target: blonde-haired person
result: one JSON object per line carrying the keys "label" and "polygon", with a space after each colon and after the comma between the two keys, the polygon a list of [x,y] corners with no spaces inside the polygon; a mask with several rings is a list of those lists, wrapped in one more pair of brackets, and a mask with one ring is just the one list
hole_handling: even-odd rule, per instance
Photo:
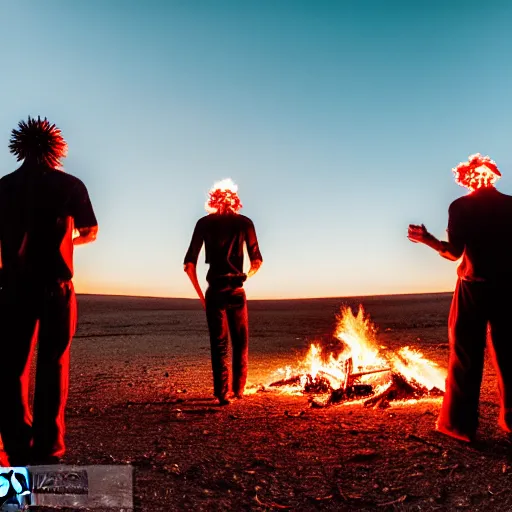
{"label": "blonde-haired person", "polygon": [[[205,309],[210,336],[214,392],[221,405],[229,405],[229,387],[230,389],[228,358],[229,353],[228,338],[231,337],[232,351],[232,375],[231,390],[237,398],[242,398],[247,378],[249,333],[247,303],[243,284],[248,276],[255,274],[263,263],[253,222],[245,216],[238,213],[242,206],[239,198],[236,185],[228,179],[218,183],[210,190],[206,208],[208,215],[199,219],[195,227],[190,245],[184,260],[184,268],[192,283]],[[204,296],[198,281],[196,269],[197,260],[203,244],[205,244],[206,262],[210,266],[207,274],[208,288]],[[243,273],[244,245],[246,246],[252,264],[248,275]]]}
{"label": "blonde-haired person", "polygon": [[453,202],[449,207],[448,242],[440,241],[428,232],[424,225],[409,225],[408,237],[411,241],[425,244],[437,251],[442,256],[453,261],[462,258],[457,270],[458,279],[449,317],[449,330],[450,352],[446,392],[436,426],[438,431],[462,441],[469,442],[473,440],[477,431],[479,395],[483,371],[487,329],[491,335],[494,360],[498,374],[501,405],[499,424],[507,433],[512,432],[512,346],[510,342],[511,332],[509,316],[512,306],[512,197],[499,192],[494,185],[501,175],[495,162],[476,153],[453,169],[456,182],[467,189],[469,193]]}

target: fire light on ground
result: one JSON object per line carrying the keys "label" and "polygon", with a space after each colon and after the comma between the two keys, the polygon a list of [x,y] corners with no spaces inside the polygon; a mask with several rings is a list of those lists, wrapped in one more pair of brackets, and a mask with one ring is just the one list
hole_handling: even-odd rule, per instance
{"label": "fire light on ground", "polygon": [[[379,345],[375,327],[361,306],[356,316],[349,307],[342,308],[332,342],[328,348],[318,343],[312,343],[305,357],[295,364],[275,371],[271,382],[258,389],[273,390],[288,394],[299,395],[310,394],[314,405],[320,406],[363,399],[365,405],[385,405],[392,400],[414,400],[441,395],[445,388],[446,372],[435,363],[429,360],[419,351],[406,346],[395,352]],[[255,388],[248,393],[259,391]]]}

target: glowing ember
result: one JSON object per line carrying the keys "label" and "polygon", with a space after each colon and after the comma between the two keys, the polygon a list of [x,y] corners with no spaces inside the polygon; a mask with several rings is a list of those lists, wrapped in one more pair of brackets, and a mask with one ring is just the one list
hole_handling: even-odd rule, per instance
{"label": "glowing ember", "polygon": [[495,162],[487,156],[483,156],[478,153],[469,156],[467,162],[461,162],[456,168],[452,169],[455,175],[455,179],[456,183],[470,190],[471,192],[483,187],[491,186],[502,176]]}
{"label": "glowing ember", "polygon": [[230,179],[226,179],[219,182],[215,183],[208,193],[209,197],[205,205],[205,208],[208,213],[215,213],[229,210],[234,213],[236,213],[243,207],[238,195],[238,186]]}
{"label": "glowing ember", "polygon": [[277,370],[275,374],[278,379],[267,386],[279,389],[281,393],[296,394],[308,393],[318,395],[329,395],[328,402],[333,403],[365,397],[372,397],[366,401],[373,403],[379,400],[410,399],[426,396],[444,391],[446,374],[433,362],[425,358],[420,351],[404,347],[397,352],[385,351],[378,345],[375,328],[361,306],[356,316],[349,307],[342,309],[334,336],[336,341],[335,347],[326,351],[317,343],[312,343],[304,359],[295,366]]}

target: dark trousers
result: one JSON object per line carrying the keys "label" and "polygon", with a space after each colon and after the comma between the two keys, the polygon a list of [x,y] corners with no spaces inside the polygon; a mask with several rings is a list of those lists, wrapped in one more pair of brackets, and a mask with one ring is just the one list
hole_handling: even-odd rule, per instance
{"label": "dark trousers", "polygon": [[[66,282],[43,286],[17,287],[15,291],[3,290],[0,316],[0,344],[2,356],[2,366],[0,370],[0,387],[2,394],[0,421],[0,434],[11,465],[18,464],[25,465],[30,461],[62,456],[65,451],[64,436],[65,430],[64,412],[68,394],[70,344],[76,328],[76,300],[72,282]],[[30,411],[29,400],[29,383],[31,360],[37,340],[36,379],[34,397],[33,416]]]}
{"label": "dark trousers", "polygon": [[248,315],[245,291],[241,288],[219,290],[209,287],[205,295],[206,305],[206,314],[210,337],[214,386],[214,394],[218,399],[227,395],[229,391],[229,368],[228,361],[229,353],[228,338],[231,337],[232,353],[232,391],[236,394],[243,393],[247,378],[248,356]]}
{"label": "dark trousers", "polygon": [[510,316],[512,309],[512,284],[503,283],[495,284],[459,280],[453,298],[449,320],[450,357],[446,391],[438,421],[438,428],[445,429],[470,437],[474,437],[478,424],[478,404],[484,364],[484,357],[488,327],[492,343],[491,347],[498,379],[501,407],[499,421],[500,426],[508,432],[512,432],[512,326],[510,322]]}

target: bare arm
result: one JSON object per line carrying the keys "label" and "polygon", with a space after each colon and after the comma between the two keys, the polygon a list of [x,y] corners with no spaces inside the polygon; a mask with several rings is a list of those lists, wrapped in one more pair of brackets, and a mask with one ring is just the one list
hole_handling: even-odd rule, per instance
{"label": "bare arm", "polygon": [[203,308],[205,308],[205,300],[204,295],[199,283],[197,276],[196,265],[192,263],[187,263],[184,265],[184,269],[188,276],[202,304]]}
{"label": "bare arm", "polygon": [[443,257],[449,260],[454,261],[458,260],[462,255],[463,251],[463,247],[457,247],[454,243],[439,240],[427,231],[426,227],[423,225],[409,225],[408,232],[408,239],[415,243],[422,243],[430,247],[440,254]]}

